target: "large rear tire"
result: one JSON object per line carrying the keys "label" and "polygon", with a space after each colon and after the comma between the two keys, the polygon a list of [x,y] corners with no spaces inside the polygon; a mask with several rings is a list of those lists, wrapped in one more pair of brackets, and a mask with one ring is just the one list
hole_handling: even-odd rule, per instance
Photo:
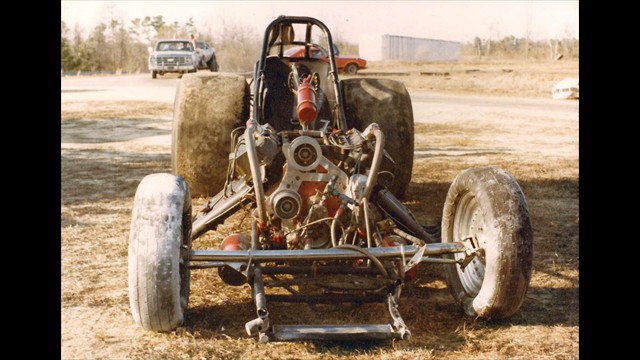
{"label": "large rear tire", "polygon": [[230,145],[230,135],[232,130],[243,125],[248,118],[249,110],[249,87],[244,77],[233,74],[202,72],[185,75],[179,83],[175,96],[172,138],[172,172],[184,178],[190,184],[192,196],[211,196],[219,192],[225,183]]}
{"label": "large rear tire", "polygon": [[[531,222],[526,200],[518,183],[512,176],[503,170],[489,167],[464,170],[455,178],[449,189],[443,209],[442,228],[442,242],[463,242],[469,249],[480,248],[480,253],[462,271],[459,265],[447,265],[446,272],[448,285],[454,297],[461,304],[467,315],[495,319],[505,318],[514,314],[522,304],[529,286],[532,268],[533,237]],[[448,258],[463,259],[465,254],[448,255]]]}
{"label": "large rear tire", "polygon": [[[382,163],[381,170],[394,175],[393,181],[388,186],[389,190],[398,198],[402,198],[411,180],[414,152],[414,123],[411,99],[404,85],[398,81],[387,79],[363,78],[353,78],[340,81],[343,94],[346,120],[349,128],[354,127],[362,131],[371,123],[378,123],[385,136],[385,149],[396,163],[395,165],[385,157]],[[380,182],[390,178],[386,176],[379,176]]]}
{"label": "large rear tire", "polygon": [[191,230],[191,198],[188,185],[182,178],[165,173],[147,175],[138,186],[133,206],[128,255],[128,283],[130,306],[134,321],[144,329],[154,331],[173,331],[184,322],[189,297],[190,273],[188,266],[188,256],[191,246],[190,236]]}

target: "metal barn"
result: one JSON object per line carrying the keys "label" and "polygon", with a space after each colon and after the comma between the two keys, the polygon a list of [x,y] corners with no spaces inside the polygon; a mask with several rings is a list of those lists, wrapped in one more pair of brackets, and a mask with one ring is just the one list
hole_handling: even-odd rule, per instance
{"label": "metal barn", "polygon": [[359,53],[361,57],[370,61],[389,60],[426,61],[430,62],[445,61],[456,61],[460,59],[461,46],[461,42],[402,36],[385,34],[383,35],[370,35],[361,37],[359,44]]}

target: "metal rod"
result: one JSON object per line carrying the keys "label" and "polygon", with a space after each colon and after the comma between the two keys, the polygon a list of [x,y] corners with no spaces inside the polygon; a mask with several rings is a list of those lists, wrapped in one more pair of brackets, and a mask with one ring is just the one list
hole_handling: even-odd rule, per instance
{"label": "metal rod", "polygon": [[[425,241],[431,244],[438,243],[439,239],[433,238],[417,221],[410,211],[387,189],[382,189],[376,193],[375,203],[381,210],[389,215],[396,222],[398,226],[405,228],[408,231],[417,236],[420,241]],[[415,240],[409,240],[413,242]]]}
{"label": "metal rod", "polygon": [[226,265],[228,265],[224,262],[216,261],[218,262],[211,262],[199,264],[191,264],[187,267],[192,270],[200,269],[204,269],[221,267]]}
{"label": "metal rod", "polygon": [[[368,258],[365,254],[345,249],[333,249],[283,250],[191,250],[189,260],[193,262],[198,261],[246,262],[251,258],[253,262],[259,263],[281,261],[344,260],[350,260]],[[426,244],[425,255],[432,255],[465,252],[466,248],[464,244],[457,242],[445,243]],[[367,249],[368,253],[380,259],[398,259],[402,257],[402,251],[399,246],[391,247],[373,248]],[[405,257],[411,257],[417,252],[418,247],[411,245],[404,247],[404,253]]]}
{"label": "metal rod", "polygon": [[[298,286],[310,285],[330,289],[334,289],[350,291],[380,291],[391,286],[398,285],[394,279],[389,279],[373,278],[372,275],[355,275],[351,282],[346,285],[343,283],[333,283],[331,278],[328,276],[309,278],[311,277],[302,277],[302,276],[291,279],[287,279],[271,281],[265,281],[264,286],[268,288],[284,288],[297,285]],[[365,281],[365,284],[357,284],[360,280]],[[296,293],[294,290],[292,293]]]}
{"label": "metal rod", "polygon": [[254,186],[254,190],[256,198],[256,203],[259,217],[261,224],[266,224],[267,220],[265,206],[264,202],[265,202],[263,185],[261,179],[260,169],[259,165],[257,152],[255,144],[254,135],[255,130],[259,126],[255,118],[253,118],[247,121],[247,128],[245,131],[245,139],[247,150],[248,159],[251,171],[252,178]]}
{"label": "metal rod", "polygon": [[382,163],[384,148],[384,135],[382,131],[376,123],[371,124],[365,129],[364,134],[368,137],[369,133],[372,132],[376,139],[375,149],[371,167],[369,173],[362,196],[363,199],[368,199],[374,187],[377,183],[377,179],[378,173]]}
{"label": "metal rod", "polygon": [[362,200],[363,202],[363,208],[365,221],[365,225],[367,236],[367,244],[368,248],[372,248],[373,246],[372,235],[369,216],[368,211],[368,200],[365,196]]}
{"label": "metal rod", "polygon": [[[282,284],[281,287],[285,289],[291,293],[292,294],[298,294],[298,291],[294,289],[290,286],[286,284]],[[277,277],[274,275],[270,274],[269,277],[275,281],[273,282],[279,282],[281,283],[287,280],[282,280]]]}
{"label": "metal rod", "polygon": [[227,197],[226,194],[226,189],[221,190],[218,194],[213,197],[210,202],[215,204],[211,210],[205,214],[199,214],[199,217],[193,221],[192,225],[191,240],[194,240],[206,232],[214,228],[233,212],[232,210],[239,208],[239,204],[248,202],[245,197],[249,192],[251,188],[242,179],[234,181],[231,185],[233,194]]}
{"label": "metal rod", "polygon": [[301,303],[329,304],[333,304],[345,302],[385,302],[386,296],[385,294],[371,294],[365,295],[343,294],[312,295],[289,295],[271,294],[266,296],[269,301],[278,302]]}
{"label": "metal rod", "polygon": [[394,321],[394,326],[397,332],[400,333],[402,340],[409,340],[411,337],[411,333],[401,316],[398,310],[398,304],[393,294],[387,294],[387,301],[389,312]]}
{"label": "metal rod", "polygon": [[461,263],[463,259],[460,259],[460,261],[452,259],[435,258],[431,257],[423,257],[421,261],[423,263],[447,264],[456,264]]}
{"label": "metal rod", "polygon": [[[363,274],[367,275],[372,274],[380,274],[380,271],[376,267],[371,268],[355,267],[330,265],[332,266],[316,267],[312,270],[312,266],[292,266],[270,267],[262,267],[263,274],[308,274],[313,271],[318,274]],[[221,267],[227,265],[227,263],[222,261],[214,261],[205,263],[189,265],[189,269],[193,270],[215,268]],[[457,264],[461,262],[461,260],[448,259],[429,257],[423,257],[421,261],[423,263],[446,264]]]}
{"label": "metal rod", "polygon": [[317,274],[345,274],[368,275],[377,275],[381,274],[377,268],[373,267],[355,267],[331,264],[327,266],[318,266],[292,265],[272,267],[261,267],[263,274],[280,274],[285,275],[308,274],[314,273]]}
{"label": "metal rod", "polygon": [[257,250],[258,248],[258,236],[256,223],[255,219],[252,219],[251,232],[251,250]]}
{"label": "metal rod", "polygon": [[268,312],[266,304],[267,304],[266,297],[264,289],[264,285],[262,277],[262,273],[260,268],[256,267],[254,271],[253,277],[253,294],[258,316],[259,318],[264,319],[268,317]]}
{"label": "metal rod", "polygon": [[412,235],[405,232],[398,228],[393,228],[393,232],[404,239],[409,241],[414,244],[419,244],[417,245],[424,243],[424,241]]}

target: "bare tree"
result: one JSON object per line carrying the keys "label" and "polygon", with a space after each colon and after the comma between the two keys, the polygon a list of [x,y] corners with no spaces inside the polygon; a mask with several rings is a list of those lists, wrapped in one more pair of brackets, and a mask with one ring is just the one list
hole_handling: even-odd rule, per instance
{"label": "bare tree", "polygon": [[251,71],[255,62],[259,55],[260,47],[260,40],[251,27],[247,26],[243,24],[230,22],[223,20],[222,34],[219,36],[220,40],[216,47],[217,51],[217,58],[221,68],[225,71],[235,71],[242,72]]}

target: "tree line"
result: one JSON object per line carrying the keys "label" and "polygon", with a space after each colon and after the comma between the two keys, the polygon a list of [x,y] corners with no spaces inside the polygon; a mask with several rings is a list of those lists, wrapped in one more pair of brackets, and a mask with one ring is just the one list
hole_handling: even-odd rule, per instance
{"label": "tree line", "polygon": [[102,22],[93,28],[88,35],[84,35],[82,30],[78,25],[71,29],[61,20],[61,71],[124,72],[130,73],[147,71],[148,48],[153,46],[158,39],[187,38],[192,32],[199,40],[208,42],[216,51],[218,63],[223,71],[251,71],[260,50],[260,40],[253,30],[246,26],[233,23],[223,23],[221,34],[208,33],[204,34],[195,26],[192,17],[186,23],[166,22],[162,15],[151,17],[137,18],[126,24],[114,19],[107,23]]}
{"label": "tree line", "polygon": [[[171,38],[188,38],[189,33],[194,33],[198,39],[206,41],[215,48],[221,71],[240,72],[251,71],[261,48],[261,36],[257,35],[253,29],[241,24],[223,22],[221,33],[215,33],[210,31],[203,33],[196,27],[192,18],[182,24],[176,21],[166,22],[162,15],[134,19],[126,24],[117,20],[99,23],[86,36],[78,25],[71,29],[61,20],[61,71],[125,72],[130,73],[147,71],[148,48],[154,45],[158,39]],[[500,57],[530,59],[553,59],[561,55],[566,58],[579,59],[579,41],[574,38],[532,41],[528,39],[507,36],[501,39],[483,39],[476,37],[474,41],[462,44],[462,55],[473,55],[483,57]],[[342,41],[334,34],[338,46],[343,54],[358,54],[358,45]]]}
{"label": "tree line", "polygon": [[464,55],[473,55],[481,57],[495,57],[531,60],[549,60],[561,58],[574,59],[579,59],[579,41],[575,38],[566,37],[561,39],[533,40],[526,38],[518,38],[511,35],[506,36],[501,39],[482,39],[477,37],[471,42],[463,44],[461,53]]}

